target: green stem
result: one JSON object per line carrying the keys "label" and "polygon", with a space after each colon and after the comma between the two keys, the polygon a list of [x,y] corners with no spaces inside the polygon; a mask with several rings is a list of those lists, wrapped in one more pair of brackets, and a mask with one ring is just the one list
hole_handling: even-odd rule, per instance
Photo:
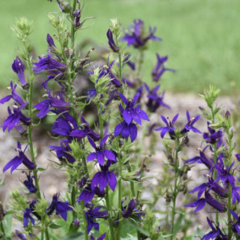
{"label": "green stem", "polygon": [[84,201],[81,201],[81,205],[82,209],[81,211],[83,220],[84,220],[84,230],[85,240],[88,240],[87,223],[87,220],[86,220],[84,211],[83,211],[85,207],[84,205]]}
{"label": "green stem", "polygon": [[44,240],[44,233],[45,235],[44,226],[44,222],[42,218],[41,227],[41,240]]}
{"label": "green stem", "polygon": [[[132,197],[135,197],[135,187],[133,182],[131,181],[130,183],[132,195]],[[128,164],[128,172],[130,173],[132,171],[131,166],[132,165]]]}
{"label": "green stem", "polygon": [[[106,201],[106,205],[108,213],[112,210],[111,209],[109,199],[109,187],[107,187],[106,190],[106,195],[105,197]],[[112,220],[110,215],[108,218],[108,219],[110,230],[111,238],[109,239],[114,240],[115,240],[115,238],[114,233]]]}
{"label": "green stem", "polygon": [[177,137],[175,144],[175,160],[174,175],[175,173],[174,178],[175,178],[174,183],[173,200],[172,199],[173,203],[172,211],[171,224],[171,238],[169,239],[173,240],[173,235],[174,225],[176,210],[176,199],[178,194],[177,189],[178,173],[178,164],[179,166],[178,160],[179,144],[179,140]]}
{"label": "green stem", "polygon": [[231,201],[232,201],[231,197],[232,189],[231,184],[228,184],[229,189],[228,196],[229,194],[228,199],[228,209],[227,213],[228,217],[228,240],[231,240],[232,239],[232,235],[231,222],[231,213],[229,209],[231,209]]}
{"label": "green stem", "polygon": [[119,71],[120,81],[122,84],[122,61],[121,54],[120,50],[118,54],[119,60]]}
{"label": "green stem", "polygon": [[48,229],[48,227],[46,227],[45,232],[46,240],[50,240]]}
{"label": "green stem", "polygon": [[140,54],[138,66],[137,75],[137,79],[141,82],[140,76],[141,74],[142,67],[144,60],[144,50],[142,49],[140,49]]}
{"label": "green stem", "polygon": [[[34,163],[35,167],[33,171],[33,172],[35,176],[34,181],[35,181],[35,185],[37,189],[36,196],[37,194],[38,199],[41,199],[41,195],[39,186],[38,175],[37,167],[35,159],[34,152],[32,136],[32,131],[33,127],[32,123],[31,123],[28,128],[28,142],[30,147],[31,161]],[[33,118],[33,113],[32,109],[33,103],[33,85],[34,75],[30,59],[30,52],[28,52],[28,48],[27,48],[26,44],[24,45],[27,53],[27,62],[30,74],[29,85],[29,100],[28,98],[29,104],[29,116],[32,120]]]}

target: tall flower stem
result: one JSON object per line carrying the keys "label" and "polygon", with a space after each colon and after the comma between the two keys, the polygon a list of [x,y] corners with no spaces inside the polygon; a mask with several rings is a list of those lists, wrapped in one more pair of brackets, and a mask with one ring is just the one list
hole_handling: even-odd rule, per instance
{"label": "tall flower stem", "polygon": [[137,81],[138,79],[140,83],[141,82],[141,78],[140,77],[142,70],[142,66],[144,62],[144,50],[142,49],[139,50],[140,53],[138,65],[137,76]]}
{"label": "tall flower stem", "polygon": [[[108,219],[110,230],[111,238],[109,239],[114,240],[115,240],[114,232],[113,227],[113,225],[112,220],[110,215],[108,218]],[[110,205],[109,196],[109,187],[107,187],[106,190],[106,198],[105,196],[106,201],[106,205],[108,213],[109,213],[111,209]]]}
{"label": "tall flower stem", "polygon": [[[29,80],[29,100],[28,98],[29,104],[29,116],[32,120],[33,118],[33,113],[32,109],[33,103],[33,86],[34,74],[32,69],[31,62],[30,51],[25,42],[24,46],[27,54],[27,63],[30,75]],[[33,127],[32,123],[31,123],[28,128],[28,141],[30,149],[31,159],[35,166],[34,170],[33,170],[35,178],[34,179],[37,190],[36,194],[39,200],[40,198],[41,200],[41,195],[39,186],[38,175],[38,171],[36,167],[37,167],[35,159],[33,144],[32,135],[32,131]]]}
{"label": "tall flower stem", "polygon": [[83,220],[84,222],[84,232],[85,240],[88,240],[87,223],[87,222],[84,211],[83,211],[85,207],[84,204],[83,200],[82,202],[81,200],[81,204],[82,212],[81,210]]}
{"label": "tall flower stem", "polygon": [[231,184],[228,184],[229,189],[228,192],[228,196],[229,194],[228,199],[228,209],[227,213],[228,219],[228,239],[230,240],[232,239],[232,235],[231,222],[231,212],[228,210],[231,209],[231,201],[232,201],[231,197],[232,189]]}
{"label": "tall flower stem", "polygon": [[172,208],[171,225],[171,238],[169,239],[173,240],[173,234],[175,221],[176,207],[176,200],[178,193],[177,185],[178,177],[178,173],[179,163],[178,159],[179,145],[179,139],[178,137],[175,141],[175,158],[174,175],[174,185],[173,198],[172,200],[173,204]]}

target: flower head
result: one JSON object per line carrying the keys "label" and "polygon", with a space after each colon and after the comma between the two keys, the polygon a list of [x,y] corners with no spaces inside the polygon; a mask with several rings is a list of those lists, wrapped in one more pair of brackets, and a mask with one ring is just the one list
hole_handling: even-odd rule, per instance
{"label": "flower head", "polygon": [[59,215],[60,214],[62,218],[66,221],[67,219],[67,211],[71,211],[73,210],[70,206],[68,202],[62,202],[58,200],[59,196],[59,194],[55,194],[53,197],[51,205],[46,209],[47,214],[50,215],[54,212],[55,209],[57,215]]}
{"label": "flower head", "polygon": [[29,85],[27,84],[24,73],[25,69],[25,66],[22,61],[19,57],[15,57],[17,58],[15,59],[12,65],[12,69],[18,76],[20,82],[23,87],[24,88],[28,88]]}
{"label": "flower head", "polygon": [[113,38],[113,35],[111,30],[109,29],[108,28],[107,35],[108,39],[108,43],[110,47],[113,51],[114,52],[118,52],[119,50],[119,48],[116,44]]}
{"label": "flower head", "polygon": [[23,163],[29,170],[33,170],[35,167],[34,163],[30,161],[24,153],[27,147],[22,151],[21,147],[21,143],[19,141],[17,144],[17,149],[14,150],[18,152],[18,156],[14,157],[12,160],[7,163],[3,169],[3,172],[7,171],[10,167],[11,169],[11,173],[21,164]]}
{"label": "flower head", "polygon": [[[105,232],[103,235],[102,235],[98,238],[95,240],[103,240],[105,238],[106,234]],[[91,238],[89,239],[94,240],[96,239],[94,237],[93,234],[91,234]]]}
{"label": "flower head", "polygon": [[27,180],[26,180],[22,183],[26,186],[30,193],[34,193],[38,191],[37,190],[36,186],[34,186],[33,181],[34,176],[31,176],[30,171],[28,175],[27,173]]}
{"label": "flower head", "polygon": [[181,131],[181,133],[186,133],[190,131],[190,130],[197,133],[201,133],[202,132],[193,126],[199,119],[201,115],[196,116],[195,118],[191,118],[189,113],[190,112],[186,111],[186,114],[188,122]]}
{"label": "flower head", "polygon": [[[212,144],[214,144],[219,141],[219,140],[223,135],[223,131],[220,129],[217,131],[208,126],[209,133],[203,133],[203,137],[206,142]],[[209,122],[208,125],[210,124]]]}
{"label": "flower head", "polygon": [[56,48],[56,46],[53,39],[50,34],[47,34],[47,38],[46,38],[48,45],[51,50],[55,50],[53,49]]}

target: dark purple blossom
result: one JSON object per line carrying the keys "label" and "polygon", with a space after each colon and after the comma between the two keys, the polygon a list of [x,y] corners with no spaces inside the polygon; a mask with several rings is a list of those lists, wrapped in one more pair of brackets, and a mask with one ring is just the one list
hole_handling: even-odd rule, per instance
{"label": "dark purple blossom", "polygon": [[13,87],[13,83],[11,80],[10,87],[12,91],[12,94],[10,95],[8,95],[0,100],[0,104],[2,104],[9,101],[11,99],[13,99],[19,106],[19,107],[23,108],[27,106],[28,104],[28,102],[25,103],[21,96],[16,92],[16,89],[17,85],[16,83]]}
{"label": "dark purple blossom", "polygon": [[97,90],[95,89],[89,89],[87,92],[87,97],[88,95],[87,102],[88,102],[92,99],[97,95]]}
{"label": "dark purple blossom", "polygon": [[106,234],[105,232],[104,234],[99,237],[100,238],[95,239],[93,235],[94,234],[91,234],[91,238],[89,239],[94,240],[103,240],[105,238]]}
{"label": "dark purple blossom", "polygon": [[15,103],[13,106],[13,110],[10,109],[10,107],[8,107],[8,111],[9,115],[4,121],[2,126],[4,132],[8,127],[8,132],[10,132],[13,128],[17,128],[21,123],[27,126],[29,126],[31,123],[31,118],[28,117],[24,115],[21,111],[22,107],[19,108]]}
{"label": "dark purple blossom", "polygon": [[135,63],[131,61],[130,60],[131,55],[129,54],[128,54],[124,57],[123,64],[127,64],[132,70],[135,70]]}
{"label": "dark purple blossom", "polygon": [[126,98],[123,94],[119,93],[118,93],[122,101],[126,106],[124,110],[123,108],[123,111],[121,111],[124,121],[129,125],[132,121],[133,120],[137,123],[141,125],[141,119],[144,120],[149,121],[149,119],[146,113],[141,109],[140,110],[140,105],[136,106],[135,105],[135,104],[138,99],[140,95],[140,93],[136,93],[134,97],[132,99],[128,100]]}
{"label": "dark purple blossom", "polygon": [[134,25],[129,26],[129,30],[127,31],[125,31],[125,36],[120,40],[122,41],[126,41],[128,45],[132,45],[136,48],[139,48],[145,46],[146,43],[150,40],[156,41],[160,41],[163,40],[155,36],[154,35],[156,31],[156,27],[152,29],[150,26],[149,30],[149,34],[147,35],[145,34],[144,25],[143,21],[140,19],[137,20],[134,20]]}
{"label": "dark purple blossom", "polygon": [[82,21],[81,23],[81,9],[76,9],[73,13],[73,15],[75,18],[73,22],[73,25],[77,28],[81,27],[83,23]]}
{"label": "dark purple blossom", "polygon": [[55,209],[57,215],[59,215],[60,214],[62,218],[66,221],[67,219],[67,211],[71,211],[73,210],[70,206],[68,202],[62,202],[58,200],[59,196],[59,194],[55,194],[53,197],[51,205],[46,209],[47,214],[50,215],[54,212]]}
{"label": "dark purple blossom", "polygon": [[24,234],[23,234],[16,230],[16,235],[19,239],[23,240],[27,240],[27,239]]}
{"label": "dark purple blossom", "polygon": [[152,76],[154,81],[159,81],[159,80],[165,71],[169,71],[174,72],[177,70],[166,68],[165,67],[165,63],[168,59],[168,56],[161,57],[158,53],[156,56],[157,56],[157,63],[155,67],[152,72]]}
{"label": "dark purple blossom", "polygon": [[233,210],[229,209],[229,210],[233,217],[237,220],[231,227],[233,232],[237,233],[238,236],[240,236],[240,218],[237,214],[237,212],[236,214]]}
{"label": "dark purple blossom", "polygon": [[88,136],[88,140],[91,145],[95,150],[95,152],[89,154],[87,158],[87,162],[92,161],[96,159],[100,165],[104,165],[105,161],[105,157],[106,158],[111,161],[116,161],[116,158],[113,152],[107,149],[105,149],[103,148],[106,142],[109,135],[107,135],[101,140],[100,145],[101,146],[96,146],[96,145],[93,140],[89,137]]}
{"label": "dark purple blossom", "polygon": [[129,125],[124,121],[122,122],[120,122],[115,128],[114,133],[115,137],[116,137],[121,134],[122,138],[127,139],[130,135],[131,142],[135,141],[135,140],[137,136],[137,127],[135,123],[130,123]]}
{"label": "dark purple blossom", "polygon": [[210,240],[214,239],[219,240],[227,240],[228,238],[228,236],[222,233],[222,232],[219,227],[219,222],[216,226],[216,223],[214,228],[213,223],[207,216],[207,220],[209,225],[211,229],[211,231],[203,236],[201,239],[202,240]]}
{"label": "dark purple blossom", "polygon": [[48,147],[55,151],[56,151],[57,156],[60,161],[65,161],[66,159],[69,163],[73,164],[76,160],[75,159],[69,152],[73,151],[72,150],[69,145],[69,141],[65,139],[60,142],[60,146],[50,146]]}
{"label": "dark purple blossom", "polygon": [[156,112],[157,109],[162,106],[162,107],[166,107],[166,108],[170,109],[170,106],[163,102],[164,97],[165,93],[165,91],[161,94],[163,95],[158,95],[158,93],[157,93],[160,87],[160,85],[158,85],[154,88],[150,90],[150,89],[146,83],[145,82],[145,87],[148,93],[147,97],[148,99],[147,105],[148,109],[152,112]]}
{"label": "dark purple blossom", "polygon": [[62,63],[59,62],[51,57],[51,54],[48,54],[45,58],[39,57],[39,62],[35,63],[32,64],[35,66],[31,68],[33,68],[35,73],[39,73],[41,72],[48,71],[53,74],[55,75],[59,75],[57,74],[65,72],[66,68],[66,65]]}
{"label": "dark purple blossom", "polygon": [[28,175],[27,173],[27,180],[26,180],[22,183],[26,186],[30,193],[34,193],[38,191],[37,190],[36,186],[34,186],[33,181],[34,176],[31,176],[30,171]]}
{"label": "dark purple blossom", "polygon": [[99,230],[99,223],[98,223],[94,221],[96,218],[100,218],[107,219],[107,215],[108,215],[107,211],[101,211],[99,210],[103,207],[100,206],[98,207],[97,207],[93,209],[91,209],[85,213],[85,216],[88,223],[87,229],[88,233],[90,232],[92,228],[95,228],[98,232]]}
{"label": "dark purple blossom", "polygon": [[51,50],[55,50],[53,49],[56,48],[56,46],[53,39],[50,34],[47,34],[47,38],[46,38],[48,45]]}
{"label": "dark purple blossom", "polygon": [[17,145],[17,149],[14,150],[18,152],[18,156],[14,157],[12,160],[7,163],[3,169],[3,172],[7,171],[10,167],[11,169],[11,173],[21,164],[23,163],[29,170],[33,170],[35,167],[34,163],[30,161],[24,153],[27,147],[22,151],[20,142],[18,142]]}
{"label": "dark purple blossom", "polygon": [[24,228],[28,226],[29,221],[31,221],[32,225],[35,225],[35,221],[33,217],[31,216],[32,214],[32,210],[30,208],[26,208],[24,211],[23,218],[23,224]]}
{"label": "dark purple blossom", "polygon": [[199,115],[193,118],[191,118],[189,113],[190,112],[186,111],[186,114],[188,122],[181,131],[181,133],[186,133],[190,131],[190,130],[197,133],[201,133],[202,132],[193,126],[199,119],[201,115]]}
{"label": "dark purple blossom", "polygon": [[116,44],[113,38],[113,35],[111,30],[109,28],[107,32],[108,43],[110,47],[113,51],[114,52],[119,52],[119,48]]}
{"label": "dark purple blossom", "polygon": [[167,119],[162,115],[161,116],[162,121],[166,124],[166,127],[162,127],[155,130],[156,131],[161,131],[161,135],[162,139],[164,137],[166,133],[169,133],[171,139],[175,139],[175,135],[176,137],[174,130],[175,132],[175,128],[174,125],[177,119],[179,114],[176,114],[173,119],[172,122],[168,116]]}
{"label": "dark purple blossom", "polygon": [[240,154],[236,154],[235,156],[240,163]]}
{"label": "dark purple blossom", "polygon": [[[219,140],[223,135],[223,131],[221,129],[217,131],[208,126],[209,133],[203,133],[203,138],[207,143],[214,144],[218,142]],[[209,123],[208,124],[209,126]]]}
{"label": "dark purple blossom", "polygon": [[28,88],[29,85],[27,84],[24,73],[25,67],[25,66],[22,61],[18,56],[14,61],[12,65],[12,67],[13,71],[17,74],[20,82],[23,87],[24,88]]}
{"label": "dark purple blossom", "polygon": [[[141,218],[141,216],[146,214],[142,212],[141,212],[136,208],[136,204],[134,199],[131,199],[128,205],[126,206],[122,206],[122,215],[124,218],[128,218],[132,216],[134,216],[134,215],[139,217],[140,220]],[[123,201],[122,200],[122,205],[123,205]]]}
{"label": "dark purple blossom", "polygon": [[93,191],[99,184],[99,187],[100,191],[103,191],[106,187],[108,184],[110,188],[114,191],[117,183],[117,179],[114,173],[108,170],[111,165],[111,161],[107,161],[106,165],[103,165],[105,166],[100,165],[101,171],[96,173],[93,178],[91,183],[91,187]]}
{"label": "dark purple blossom", "polygon": [[91,139],[95,140],[93,141],[98,141],[100,139],[100,135],[92,130],[89,125],[89,124],[85,119],[82,115],[81,118],[82,124],[80,128],[76,129],[75,129],[71,132],[70,136],[73,137],[80,139],[81,139],[87,136],[91,137]]}
{"label": "dark purple blossom", "polygon": [[[40,110],[37,115],[38,118],[41,119],[45,117],[49,111],[50,111],[54,112],[58,114],[67,110],[68,110],[71,103],[66,102],[62,93],[56,95],[58,96],[55,97],[51,96],[51,92],[52,91],[48,90],[48,99],[45,100],[35,105],[34,108]],[[50,110],[53,108],[55,110]]]}
{"label": "dark purple blossom", "polygon": [[67,13],[71,11],[71,7],[69,3],[62,0],[57,0],[58,4],[59,7],[62,12]]}

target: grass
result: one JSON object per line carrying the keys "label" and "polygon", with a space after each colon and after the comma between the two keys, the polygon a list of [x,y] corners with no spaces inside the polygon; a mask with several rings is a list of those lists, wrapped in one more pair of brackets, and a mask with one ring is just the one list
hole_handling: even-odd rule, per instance
{"label": "grass", "polygon": [[[202,92],[205,86],[213,84],[220,88],[225,93],[231,93],[231,84],[235,81],[236,87],[240,89],[240,83],[238,70],[240,63],[240,48],[239,21],[240,4],[239,0],[136,0],[85,0],[86,6],[83,13],[83,17],[92,16],[96,16],[93,26],[86,30],[80,32],[78,35],[79,40],[88,37],[94,38],[99,44],[106,45],[107,41],[106,36],[106,32],[110,23],[109,19],[117,16],[126,28],[135,18],[142,18],[146,23],[146,25],[157,26],[158,30],[156,35],[164,39],[162,42],[153,42],[150,47],[151,50],[146,54],[146,60],[144,68],[144,79],[149,82],[151,70],[155,64],[155,53],[157,52],[161,55],[169,55],[168,67],[178,69],[176,73],[166,73],[162,81],[163,87],[175,91],[185,91]],[[5,87],[11,79],[16,77],[11,70],[11,64],[16,55],[16,53],[19,43],[10,28],[18,17],[25,16],[34,21],[34,31],[32,35],[32,41],[39,55],[45,52],[47,47],[45,39],[47,33],[53,33],[53,29],[48,23],[47,12],[53,12],[58,10],[54,1],[51,3],[45,0],[23,0],[13,1],[1,0],[0,17],[1,17],[0,26],[1,33],[0,40],[0,49],[1,53],[0,64],[1,68],[0,77],[1,78],[0,85]]]}

